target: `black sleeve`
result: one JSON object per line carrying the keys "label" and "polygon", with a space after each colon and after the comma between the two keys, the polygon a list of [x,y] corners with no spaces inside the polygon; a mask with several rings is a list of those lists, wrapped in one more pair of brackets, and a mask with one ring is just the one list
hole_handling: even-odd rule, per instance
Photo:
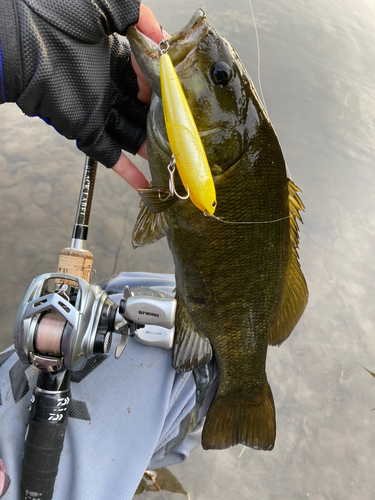
{"label": "black sleeve", "polygon": [[130,63],[130,48],[116,33],[125,34],[128,27],[139,20],[139,0],[0,0],[1,102],[16,102],[28,116],[39,116],[69,139],[76,139],[78,147],[88,155],[110,167],[116,163],[123,148],[135,155],[145,137],[148,106],[137,100],[138,87],[135,74]]}
{"label": "black sleeve", "polygon": [[17,19],[16,8],[14,0],[1,0],[0,7],[0,81],[1,85],[0,100],[0,104],[8,101],[15,102],[21,91],[22,71]]}

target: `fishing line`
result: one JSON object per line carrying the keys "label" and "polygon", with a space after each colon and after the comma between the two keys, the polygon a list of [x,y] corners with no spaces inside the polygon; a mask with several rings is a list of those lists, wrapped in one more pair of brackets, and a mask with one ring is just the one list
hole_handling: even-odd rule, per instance
{"label": "fishing line", "polygon": [[214,215],[209,216],[208,214],[204,213],[205,216],[213,218],[221,222],[228,224],[244,225],[255,224],[267,224],[274,223],[291,218],[291,217],[298,216],[298,212],[289,215],[278,219],[267,221],[256,221],[252,222],[244,221],[228,221]]}
{"label": "fishing line", "polygon": [[244,452],[246,448],[246,446],[244,445],[241,452],[240,453],[238,457],[238,458],[242,458],[241,457]]}
{"label": "fishing line", "polygon": [[[261,100],[269,120],[269,115],[264,96],[262,88],[260,72],[260,44],[258,34],[257,26],[251,0],[248,0],[249,2],[250,7],[252,15],[254,26],[256,38],[257,48],[258,70],[258,80]],[[285,165],[288,178],[292,180],[292,177],[288,166],[286,160],[285,161]]]}
{"label": "fishing line", "polygon": [[255,18],[252,5],[251,0],[249,0],[249,3],[252,15],[254,26],[256,38],[257,48],[258,69],[258,80],[260,93],[264,108],[265,108],[267,114],[268,116],[268,112],[263,93],[260,74],[260,46],[257,27]]}

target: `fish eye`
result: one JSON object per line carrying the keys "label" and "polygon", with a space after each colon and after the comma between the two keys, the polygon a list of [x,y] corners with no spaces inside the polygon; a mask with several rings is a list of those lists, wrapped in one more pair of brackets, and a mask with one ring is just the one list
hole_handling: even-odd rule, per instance
{"label": "fish eye", "polygon": [[223,61],[216,62],[210,71],[211,78],[215,84],[220,85],[224,85],[228,84],[231,79],[232,75],[232,71],[229,65]]}

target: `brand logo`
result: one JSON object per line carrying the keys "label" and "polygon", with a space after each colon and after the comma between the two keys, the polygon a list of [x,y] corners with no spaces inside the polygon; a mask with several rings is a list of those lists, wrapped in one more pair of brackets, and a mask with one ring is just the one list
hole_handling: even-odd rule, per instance
{"label": "brand logo", "polygon": [[138,314],[141,315],[145,315],[157,317],[160,317],[160,314],[146,311],[138,311]]}
{"label": "brand logo", "polygon": [[145,332],[143,333],[150,335],[157,336],[161,336],[162,334],[163,333],[159,331],[155,331],[145,330]]}

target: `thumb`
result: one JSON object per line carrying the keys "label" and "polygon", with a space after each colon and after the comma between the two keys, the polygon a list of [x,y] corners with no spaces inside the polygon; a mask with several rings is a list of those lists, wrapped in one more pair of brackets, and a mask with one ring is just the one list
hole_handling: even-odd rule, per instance
{"label": "thumb", "polygon": [[163,38],[160,24],[155,18],[153,13],[150,8],[142,4],[140,6],[140,14],[138,22],[135,26],[138,30],[149,38],[153,40],[157,43],[161,42]]}

